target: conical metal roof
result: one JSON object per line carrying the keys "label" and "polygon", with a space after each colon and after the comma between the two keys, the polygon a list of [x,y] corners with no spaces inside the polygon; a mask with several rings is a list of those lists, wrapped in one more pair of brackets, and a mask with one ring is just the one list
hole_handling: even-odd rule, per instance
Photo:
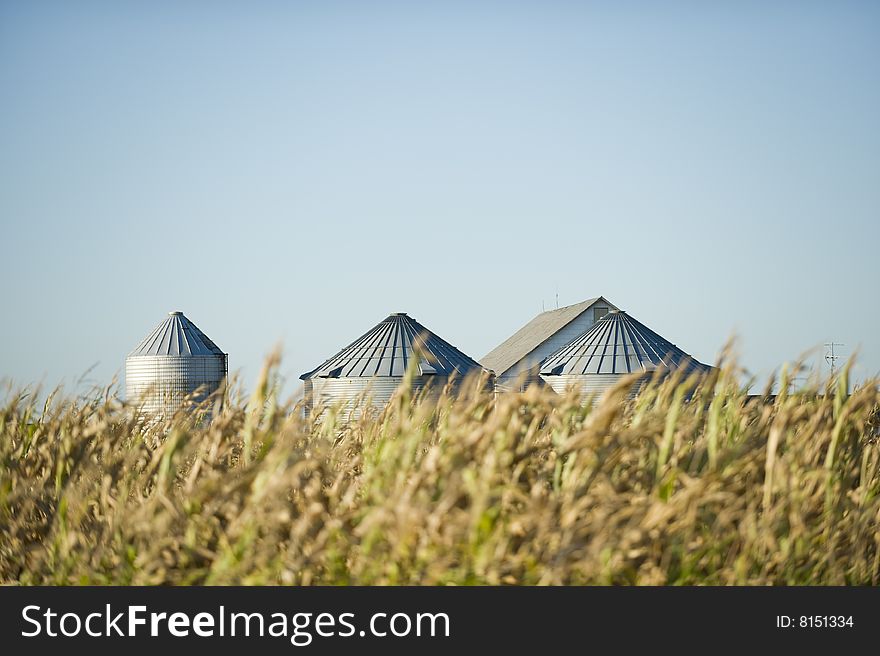
{"label": "conical metal roof", "polygon": [[686,366],[689,371],[706,371],[711,368],[697,361],[680,349],[623,311],[613,311],[600,319],[587,331],[551,355],[542,363],[540,374],[546,376],[565,375],[619,374],[646,372],[659,368],[675,369]]}
{"label": "conical metal roof", "polygon": [[205,355],[224,355],[223,351],[180,311],[169,313],[168,317],[164,320],[130,353],[128,357],[145,356],[182,356]]}
{"label": "conical metal roof", "polygon": [[450,375],[455,372],[462,375],[482,369],[481,365],[404,313],[396,313],[391,315],[315,369],[300,376],[304,380],[312,378],[334,378],[393,377],[403,376],[412,359],[417,357],[420,375]]}

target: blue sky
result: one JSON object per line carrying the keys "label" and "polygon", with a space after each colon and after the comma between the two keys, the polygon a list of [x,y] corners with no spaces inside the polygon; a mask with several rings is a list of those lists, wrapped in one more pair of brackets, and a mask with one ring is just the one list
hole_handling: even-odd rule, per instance
{"label": "blue sky", "polygon": [[182,310],[230,354],[230,366],[252,382],[264,354],[281,341],[289,378],[311,368],[393,311],[405,311],[477,359],[542,309],[601,294],[701,360],[712,361],[727,338],[738,334],[742,364],[760,375],[831,339],[860,354],[859,377],[880,372],[877,245],[880,235],[880,6],[866,2],[692,3],[453,2],[422,3],[266,2],[228,3],[0,2],[0,277],[4,319],[0,324],[0,374],[19,382],[70,383],[95,364],[89,379],[104,382],[121,370],[124,356],[170,310]]}

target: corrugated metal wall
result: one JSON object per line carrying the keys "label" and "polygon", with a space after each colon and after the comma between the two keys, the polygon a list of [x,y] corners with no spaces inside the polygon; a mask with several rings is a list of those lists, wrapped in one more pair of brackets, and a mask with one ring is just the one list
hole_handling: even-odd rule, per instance
{"label": "corrugated metal wall", "polygon": [[[306,380],[304,387],[304,408],[307,416],[318,410],[324,411],[332,406],[342,403],[342,414],[353,420],[358,419],[362,414],[365,402],[376,411],[381,411],[391,398],[403,381],[403,377],[376,377],[372,378],[315,378]],[[431,395],[439,395],[447,384],[447,376],[418,376],[413,379],[412,388],[414,395],[427,387]]]}
{"label": "corrugated metal wall", "polygon": [[[603,393],[618,383],[625,376],[617,374],[596,374],[594,375],[575,375],[541,376],[558,394],[564,394],[569,387],[578,387],[585,398],[591,397],[597,402]],[[640,382],[633,386],[628,398],[635,397],[640,387]]]}
{"label": "corrugated metal wall", "polygon": [[497,393],[516,392],[522,392],[533,384],[540,384],[541,382],[536,373],[532,376],[524,376],[520,375],[499,377],[495,379],[494,391]]}
{"label": "corrugated metal wall", "polygon": [[227,376],[227,355],[194,356],[131,356],[126,359],[125,368],[125,383],[126,397],[130,402],[140,403],[144,414],[170,414],[177,410],[188,395],[198,392],[193,400],[197,402],[204,400],[218,389]]}
{"label": "corrugated metal wall", "polygon": [[[361,415],[365,403],[380,412],[388,402],[403,381],[403,377],[376,377],[374,378],[353,378],[325,379],[319,378],[311,379],[306,387],[305,405],[307,414],[311,414],[316,409],[322,409],[342,403],[342,413],[349,415],[349,419],[358,419]],[[433,393],[440,394],[447,381],[446,376],[416,376],[412,384],[412,390],[414,394],[428,386]]]}

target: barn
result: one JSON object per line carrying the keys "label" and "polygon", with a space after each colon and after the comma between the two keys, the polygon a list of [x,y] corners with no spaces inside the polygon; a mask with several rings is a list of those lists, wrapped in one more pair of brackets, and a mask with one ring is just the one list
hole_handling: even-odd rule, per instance
{"label": "barn", "polygon": [[602,296],[598,296],[579,303],[540,313],[481,359],[481,365],[495,373],[495,385],[497,392],[520,390],[530,384],[542,382],[538,375],[539,365],[552,353],[585,332],[599,319],[617,307]]}

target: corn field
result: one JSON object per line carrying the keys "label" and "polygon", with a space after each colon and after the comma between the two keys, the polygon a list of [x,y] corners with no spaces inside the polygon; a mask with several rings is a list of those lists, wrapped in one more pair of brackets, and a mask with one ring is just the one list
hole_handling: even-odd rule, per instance
{"label": "corn field", "polygon": [[220,584],[351,585],[621,585],[859,585],[880,583],[880,458],[877,380],[848,391],[846,374],[794,391],[783,373],[776,396],[748,396],[735,365],[723,365],[704,378],[655,380],[634,399],[626,399],[633,380],[625,380],[594,405],[573,393],[562,396],[540,388],[493,397],[476,380],[455,397],[412,398],[402,390],[383,411],[349,421],[332,407],[318,420],[304,419],[299,405],[279,399],[278,359],[270,358],[250,400],[230,390],[224,407],[177,414],[160,424],[146,421],[107,389],[83,399],[54,394],[39,404],[35,393],[8,389],[0,407],[0,584],[216,585]]}

